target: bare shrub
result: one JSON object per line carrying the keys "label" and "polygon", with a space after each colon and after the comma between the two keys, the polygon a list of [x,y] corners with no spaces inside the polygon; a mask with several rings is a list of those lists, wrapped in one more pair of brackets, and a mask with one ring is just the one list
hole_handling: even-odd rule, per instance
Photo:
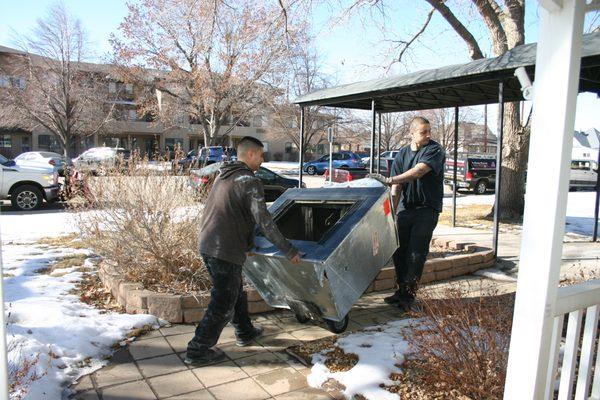
{"label": "bare shrub", "polygon": [[116,264],[131,281],[141,282],[146,288],[162,292],[180,293],[208,290],[210,283],[198,252],[198,230],[203,207],[203,199],[208,187],[199,192],[191,188],[188,175],[173,175],[171,162],[151,162],[134,154],[127,162],[122,162],[104,176],[84,176],[80,181],[81,201],[71,200],[71,207],[75,212],[75,223],[80,230],[84,241],[98,254]]}
{"label": "bare shrub", "polygon": [[424,318],[417,319],[408,340],[412,349],[411,354],[403,368],[410,369],[420,386],[430,388],[429,393],[453,393],[452,398],[491,399],[501,399],[503,394],[511,330],[514,295],[504,295],[498,296],[491,293],[475,298],[467,298],[463,290],[458,288],[451,288],[436,298],[426,295],[422,301]]}
{"label": "bare shrub", "polygon": [[10,356],[8,363],[8,387],[10,400],[21,400],[27,396],[29,387],[33,382],[38,380],[48,373],[50,366],[40,362],[41,353],[32,354],[28,354],[22,343],[17,340],[8,342],[7,351]]}

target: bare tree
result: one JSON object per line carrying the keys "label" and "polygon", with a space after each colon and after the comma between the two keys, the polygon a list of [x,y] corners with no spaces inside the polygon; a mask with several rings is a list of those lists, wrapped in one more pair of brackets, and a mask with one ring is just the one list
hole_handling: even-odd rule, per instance
{"label": "bare tree", "polygon": [[[289,40],[295,32],[290,13],[283,14],[278,4],[263,3],[255,0],[244,0],[235,2],[198,0],[142,0],[128,3],[128,14],[120,25],[120,37],[113,36],[112,40],[117,62],[124,66],[125,80],[143,80],[150,88],[149,95],[159,94],[159,100],[146,99],[144,103],[148,111],[159,115],[162,121],[176,122],[178,118],[189,118],[192,123],[200,124],[205,145],[218,144],[238,125],[243,124],[254,113],[259,113],[268,106],[270,100],[277,92],[286,67]],[[150,83],[145,68],[158,69]]]}
{"label": "bare tree", "polygon": [[87,55],[86,36],[80,22],[69,14],[63,3],[57,3],[49,9],[46,16],[38,21],[31,34],[20,38],[23,51],[12,53],[0,67],[0,73],[6,77],[18,77],[16,83],[12,81],[4,87],[1,102],[0,118],[5,126],[32,130],[40,126],[55,136],[65,156],[72,156],[81,140],[99,131],[107,121],[108,115],[103,105],[106,99],[98,88],[106,73],[98,65],[83,63]]}
{"label": "bare tree", "polygon": [[[445,108],[441,109],[434,109],[421,112],[421,114],[427,117],[431,123],[432,135],[434,139],[445,149],[447,153],[453,153],[454,147],[455,114],[453,109]],[[459,115],[458,120],[459,124],[458,141],[457,146],[459,150],[467,147],[472,137],[470,129],[465,129],[469,125],[475,125],[473,121],[475,117],[473,110],[468,107],[462,107],[459,111]]]}
{"label": "bare tree", "polygon": [[290,56],[288,78],[286,82],[285,90],[282,95],[275,98],[272,104],[272,120],[275,133],[291,141],[298,148],[302,147],[305,152],[326,140],[326,134],[328,129],[346,122],[347,113],[339,110],[333,110],[319,106],[305,107],[305,115],[304,140],[301,144],[299,131],[300,123],[300,108],[291,102],[296,98],[304,94],[327,87],[331,84],[328,78],[322,71],[322,66],[315,50],[311,45],[311,38],[304,37],[295,43],[293,50]]}
{"label": "bare tree", "polygon": [[382,149],[388,150],[397,149],[410,143],[410,135],[409,130],[410,122],[413,116],[413,113],[387,113],[382,114],[381,133],[381,139]]}
{"label": "bare tree", "polygon": [[[466,24],[461,21],[478,17],[487,29],[494,55],[498,56],[515,47],[524,43],[525,27],[524,23],[525,7],[525,0],[477,0],[454,2],[442,0],[424,0],[432,7],[426,16],[421,27],[409,38],[393,38],[392,40],[397,46],[393,62],[402,62],[409,48],[417,43],[430,25],[432,15],[436,12],[440,14],[460,39],[466,46],[470,58],[474,60],[484,58],[481,42],[486,39],[477,39],[477,35],[470,31],[469,27],[476,24]],[[500,198],[500,218],[513,218],[522,215],[524,207],[524,181],[529,143],[529,127],[521,123],[520,111],[517,103],[506,103],[504,119],[504,146],[502,166],[502,194]],[[385,0],[374,1],[366,0],[355,0],[347,8],[347,13],[365,7],[370,11],[375,10],[380,13],[385,13]]]}

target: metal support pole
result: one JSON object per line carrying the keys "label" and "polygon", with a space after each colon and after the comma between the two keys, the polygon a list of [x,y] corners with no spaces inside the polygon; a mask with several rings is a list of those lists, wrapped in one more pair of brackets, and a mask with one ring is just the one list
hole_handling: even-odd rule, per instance
{"label": "metal support pole", "polygon": [[600,148],[598,152],[597,166],[598,170],[597,171],[596,194],[594,217],[594,221],[593,242],[596,242],[598,235],[598,220],[599,216],[600,194]]}
{"label": "metal support pole", "polygon": [[494,257],[497,257],[498,251],[499,221],[500,202],[502,157],[503,139],[504,117],[504,104],[503,100],[504,82],[500,81],[499,84],[499,93],[498,97],[499,105],[497,145],[496,160],[495,194],[494,209],[493,241],[493,247]]}
{"label": "metal support pole", "polygon": [[453,157],[454,161],[453,180],[453,200],[452,223],[454,228],[456,225],[456,205],[457,183],[457,165],[458,159],[457,155],[458,151],[458,140],[459,118],[459,107],[457,106],[455,107],[454,140],[454,153]]}
{"label": "metal support pole", "polygon": [[378,114],[378,137],[377,158],[377,173],[381,173],[380,169],[381,165],[380,164],[381,144],[382,138],[381,139],[382,127],[382,114],[380,111]]}
{"label": "metal support pole", "polygon": [[375,151],[375,144],[376,124],[376,120],[375,101],[376,100],[372,99],[372,123],[371,138],[370,161],[369,173],[374,173]]}
{"label": "metal support pole", "polygon": [[299,158],[299,188],[303,187],[302,186],[303,180],[303,171],[304,151],[304,138],[305,126],[304,128],[305,122],[305,108],[301,105],[300,124],[300,135]]}

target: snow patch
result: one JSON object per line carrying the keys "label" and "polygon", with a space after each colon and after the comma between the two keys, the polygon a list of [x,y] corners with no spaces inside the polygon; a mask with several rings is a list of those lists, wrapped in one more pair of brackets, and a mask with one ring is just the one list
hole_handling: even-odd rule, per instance
{"label": "snow patch", "polygon": [[[82,272],[77,268],[62,268],[59,273],[48,274],[48,266],[63,257],[74,255],[89,255],[89,251],[64,248],[49,248],[36,245],[34,241],[42,237],[55,236],[74,231],[69,222],[70,215],[63,213],[5,213],[0,216],[3,231],[2,252],[5,306],[9,370],[13,372],[23,370],[26,365],[30,365],[22,384],[12,395],[25,393],[24,399],[38,400],[63,398],[70,390],[65,388],[82,376],[100,368],[107,363],[106,358],[112,354],[114,345],[123,341],[130,330],[148,325],[158,328],[160,322],[153,315],[129,315],[102,311],[81,302],[77,294],[71,294],[82,277]],[[90,266],[92,262],[88,258],[83,266]]]}
{"label": "snow patch", "polygon": [[307,380],[308,384],[312,387],[319,388],[329,379],[333,379],[345,386],[344,394],[348,399],[360,394],[369,400],[399,400],[399,395],[387,391],[378,385],[383,384],[391,386],[395,383],[389,379],[390,373],[398,373],[402,370],[395,365],[400,365],[405,361],[405,357],[409,350],[409,345],[404,336],[406,331],[411,328],[412,319],[395,320],[377,327],[368,328],[364,331],[352,334],[340,339],[335,344],[345,352],[356,354],[359,362],[349,371],[332,373],[324,364],[327,357],[327,351],[319,353],[313,355],[313,366]]}

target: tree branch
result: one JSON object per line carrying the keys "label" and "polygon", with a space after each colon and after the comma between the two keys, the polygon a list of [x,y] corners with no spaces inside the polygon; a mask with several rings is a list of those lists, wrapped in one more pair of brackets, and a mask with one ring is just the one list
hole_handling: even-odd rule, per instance
{"label": "tree branch", "polygon": [[476,40],[466,27],[461,23],[450,9],[446,5],[443,0],[425,0],[440,13],[463,40],[466,44],[469,50],[470,57],[474,60],[484,58],[483,54]]}
{"label": "tree branch", "polygon": [[423,34],[430,22],[432,18],[432,16],[435,11],[435,9],[431,9],[433,10],[430,10],[424,23],[420,30],[413,35],[413,37],[408,41],[400,41],[400,43],[404,45],[403,47],[400,51],[397,58],[397,62],[401,62],[402,58],[404,54],[412,44],[419,36]]}

